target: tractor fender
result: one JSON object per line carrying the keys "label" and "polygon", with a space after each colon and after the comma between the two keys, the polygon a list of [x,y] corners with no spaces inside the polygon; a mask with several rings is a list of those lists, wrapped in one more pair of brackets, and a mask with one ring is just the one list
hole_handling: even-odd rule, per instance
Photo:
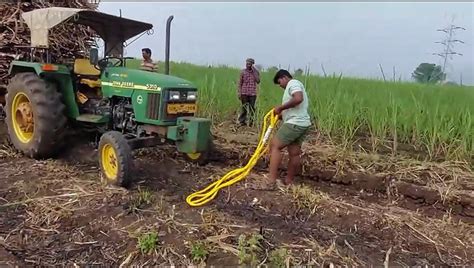
{"label": "tractor fender", "polygon": [[18,73],[23,73],[30,72],[38,74],[37,70],[32,66],[28,66],[14,65],[12,64],[9,69],[9,73],[10,77],[12,77]]}
{"label": "tractor fender", "polygon": [[62,100],[66,107],[66,116],[69,118],[74,119],[79,116],[79,110],[75,95],[73,83],[70,72],[65,65],[56,65],[58,70],[43,70],[42,63],[30,62],[16,61],[12,61],[9,71],[10,77],[12,77],[19,73],[31,72],[37,74],[41,78],[55,84],[62,95]]}

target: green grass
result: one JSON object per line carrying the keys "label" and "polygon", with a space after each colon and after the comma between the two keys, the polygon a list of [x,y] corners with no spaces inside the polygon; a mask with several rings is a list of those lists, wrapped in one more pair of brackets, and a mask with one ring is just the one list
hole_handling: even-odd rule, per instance
{"label": "green grass", "polygon": [[191,250],[191,256],[194,263],[202,263],[209,255],[209,251],[206,244],[200,241],[199,241],[192,243]]}
{"label": "green grass", "polygon": [[132,197],[130,201],[130,205],[129,210],[132,212],[136,212],[141,209],[142,209],[146,206],[152,204],[154,198],[152,192],[148,189],[143,189],[139,188],[137,193],[135,193]]}
{"label": "green grass", "polygon": [[[375,80],[348,78],[341,76],[322,77],[312,75],[296,77],[304,83],[310,98],[310,111],[316,127],[327,139],[350,148],[357,141],[362,141],[373,151],[388,148],[393,152],[399,151],[403,144],[411,144],[410,148],[424,152],[432,159],[469,159],[471,162],[474,157],[474,87],[466,87],[431,85],[403,82],[387,82]],[[235,121],[240,107],[236,92],[239,70],[234,68],[197,66],[192,64],[171,62],[171,74],[190,80],[199,88],[199,114],[211,118],[214,122]],[[273,73],[262,72],[257,105],[257,115],[260,120],[269,109],[281,103],[282,89],[272,83]],[[138,61],[128,63],[129,67],[138,67]],[[164,71],[164,63],[160,62],[160,72]]]}
{"label": "green grass", "polygon": [[149,232],[151,233],[147,233],[140,235],[137,239],[137,246],[143,254],[150,254],[157,249],[158,245],[158,234],[155,232]]}
{"label": "green grass", "polygon": [[283,248],[279,248],[272,251],[270,253],[269,261],[271,265],[271,267],[279,268],[283,268],[286,267],[286,263],[288,256],[289,258],[289,253],[287,249]]}
{"label": "green grass", "polygon": [[261,254],[263,250],[261,244],[263,240],[263,236],[259,234],[253,234],[249,237],[241,233],[238,240],[238,248],[239,252],[238,256],[239,260],[239,264],[248,264],[253,267],[259,264],[261,260]]}

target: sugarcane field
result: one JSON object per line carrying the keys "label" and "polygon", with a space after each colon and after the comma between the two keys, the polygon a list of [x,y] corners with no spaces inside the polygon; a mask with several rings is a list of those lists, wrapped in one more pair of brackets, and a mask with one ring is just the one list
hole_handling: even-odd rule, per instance
{"label": "sugarcane field", "polygon": [[3,0],[0,9],[0,267],[58,266],[77,267],[149,267],[153,266],[220,267],[434,267],[474,267],[474,138],[473,3],[374,3],[170,2],[130,2],[83,0]]}

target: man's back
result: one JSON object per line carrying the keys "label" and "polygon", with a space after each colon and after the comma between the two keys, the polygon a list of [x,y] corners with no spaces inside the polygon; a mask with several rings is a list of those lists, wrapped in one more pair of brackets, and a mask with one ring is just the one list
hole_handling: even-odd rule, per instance
{"label": "man's back", "polygon": [[295,107],[287,109],[288,110],[283,111],[282,116],[283,122],[300,126],[306,127],[311,125],[311,120],[309,115],[308,110],[309,103],[306,91],[303,84],[299,81],[295,79],[291,79],[288,83],[285,89],[282,99],[282,103],[287,103],[295,92],[302,92],[303,96],[303,101]]}

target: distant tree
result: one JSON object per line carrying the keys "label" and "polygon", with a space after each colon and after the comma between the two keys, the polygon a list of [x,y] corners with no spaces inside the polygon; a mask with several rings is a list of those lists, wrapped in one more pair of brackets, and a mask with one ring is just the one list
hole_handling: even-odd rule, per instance
{"label": "distant tree", "polygon": [[266,70],[271,73],[276,73],[278,71],[278,67],[274,66],[271,67]]}
{"label": "distant tree", "polygon": [[295,71],[294,75],[296,76],[300,76],[303,75],[303,70],[300,68],[299,68]]}
{"label": "distant tree", "polygon": [[412,74],[412,76],[417,82],[422,83],[429,83],[434,84],[442,81],[446,78],[446,74],[442,72],[442,67],[434,64],[428,63],[421,63],[415,70]]}

